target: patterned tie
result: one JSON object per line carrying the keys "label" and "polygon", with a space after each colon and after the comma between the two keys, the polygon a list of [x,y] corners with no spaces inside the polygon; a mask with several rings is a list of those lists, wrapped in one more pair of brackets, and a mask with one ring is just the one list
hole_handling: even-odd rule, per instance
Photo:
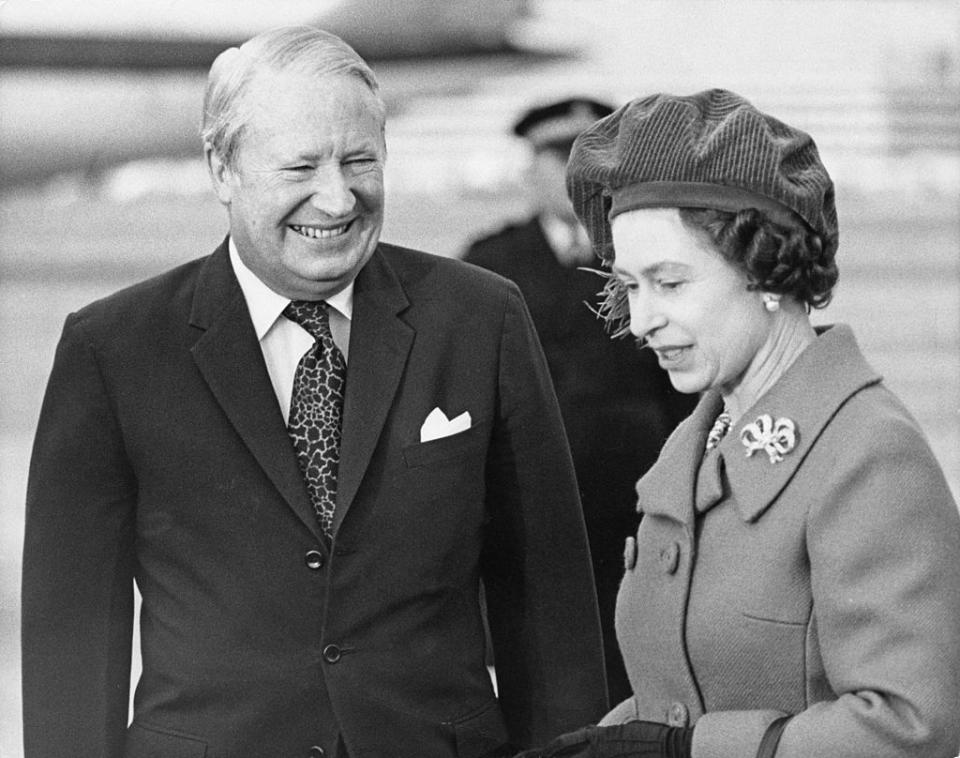
{"label": "patterned tie", "polygon": [[346,377],[346,365],[343,355],[334,343],[330,329],[327,305],[324,301],[293,301],[283,310],[283,315],[305,328],[316,339],[313,345],[301,359],[295,372],[288,424],[288,433],[294,446],[319,523],[326,536],[332,536],[332,523],[335,505],[340,448],[343,401]]}

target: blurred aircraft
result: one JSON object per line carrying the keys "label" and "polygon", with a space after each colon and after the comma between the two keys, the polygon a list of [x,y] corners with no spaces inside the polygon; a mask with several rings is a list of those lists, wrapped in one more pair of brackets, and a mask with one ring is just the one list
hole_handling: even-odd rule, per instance
{"label": "blurred aircraft", "polygon": [[468,90],[478,82],[473,68],[479,60],[522,58],[525,53],[514,44],[514,32],[530,14],[528,0],[276,0],[269,5],[255,0],[173,0],[161,3],[136,4],[113,0],[0,0],[0,187],[10,187],[69,171],[95,172],[133,159],[198,155],[199,112],[207,67],[220,51],[274,25],[308,22],[336,33],[356,48],[372,65],[381,81],[389,109],[398,110],[407,96]]}

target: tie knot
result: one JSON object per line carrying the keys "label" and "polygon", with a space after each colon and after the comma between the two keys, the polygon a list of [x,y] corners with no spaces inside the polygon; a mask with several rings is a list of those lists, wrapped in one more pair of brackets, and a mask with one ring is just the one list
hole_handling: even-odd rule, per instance
{"label": "tie knot", "polygon": [[324,301],[310,301],[296,300],[289,303],[283,311],[283,315],[301,326],[305,329],[317,340],[330,335],[328,304]]}

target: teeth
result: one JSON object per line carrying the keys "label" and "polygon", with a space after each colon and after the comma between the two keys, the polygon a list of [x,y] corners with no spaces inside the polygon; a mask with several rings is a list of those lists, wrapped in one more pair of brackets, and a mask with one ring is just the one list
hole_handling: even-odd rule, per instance
{"label": "teeth", "polygon": [[292,225],[289,227],[302,236],[317,239],[322,239],[335,237],[344,233],[350,224],[345,225],[333,228],[325,229],[307,226]]}
{"label": "teeth", "polygon": [[677,358],[682,352],[682,348],[674,348],[676,349],[661,350],[660,353],[665,359],[670,360]]}

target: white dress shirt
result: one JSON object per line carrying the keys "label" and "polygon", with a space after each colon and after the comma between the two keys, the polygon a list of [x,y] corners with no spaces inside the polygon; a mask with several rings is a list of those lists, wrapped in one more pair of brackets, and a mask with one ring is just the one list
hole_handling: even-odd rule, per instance
{"label": "white dress shirt", "polygon": [[568,222],[552,214],[544,212],[538,218],[542,230],[558,261],[562,266],[571,267],[578,265],[586,265],[595,261],[587,232],[580,224]]}
{"label": "white dress shirt", "polygon": [[[294,377],[297,366],[304,353],[312,347],[314,339],[303,327],[283,316],[282,312],[291,301],[271,289],[248,268],[240,258],[231,237],[228,243],[231,264],[241,288],[264,358],[269,376],[284,419],[288,419]],[[354,286],[352,281],[346,288],[326,300],[329,306],[331,334],[347,362]]]}

